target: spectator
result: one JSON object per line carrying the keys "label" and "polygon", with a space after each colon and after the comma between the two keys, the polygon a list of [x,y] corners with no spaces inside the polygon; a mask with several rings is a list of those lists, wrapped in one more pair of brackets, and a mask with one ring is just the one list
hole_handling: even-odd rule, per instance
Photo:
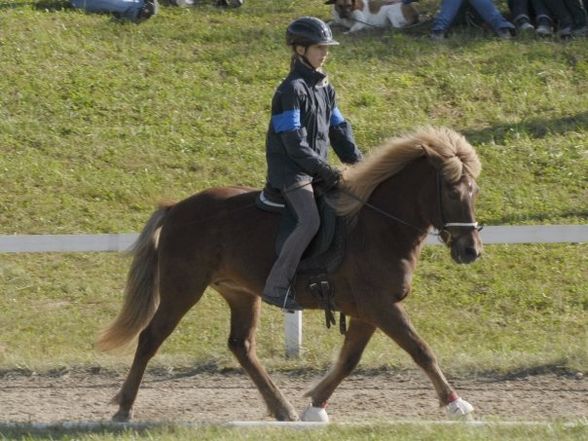
{"label": "spectator", "polygon": [[473,7],[485,22],[493,29],[497,36],[503,39],[510,39],[514,30],[514,25],[504,18],[498,10],[492,0],[442,0],[440,9],[434,19],[432,28],[431,37],[434,40],[441,40],[445,38],[449,28],[453,24],[461,9],[468,4]]}
{"label": "spectator", "polygon": [[526,33],[534,30],[538,36],[549,36],[553,34],[553,22],[548,9],[543,0],[509,0],[508,5],[511,12],[514,25],[519,33]]}
{"label": "spectator", "polygon": [[128,20],[135,22],[141,22],[157,14],[159,6],[156,0],[71,0],[71,4],[75,8],[90,12],[102,12],[111,13],[118,18]]}
{"label": "spectator", "polygon": [[[243,5],[244,0],[215,0],[215,6],[219,7],[232,8],[237,8]],[[180,7],[190,7],[195,5],[198,0],[168,0],[170,4]]]}
{"label": "spectator", "polygon": [[217,0],[216,2],[216,6],[222,7],[233,8],[237,8],[243,5],[244,1],[245,0]]}
{"label": "spectator", "polygon": [[564,39],[583,36],[588,36],[588,20],[586,10],[582,4],[581,0],[544,0],[548,8],[550,9],[558,23],[558,35]]}

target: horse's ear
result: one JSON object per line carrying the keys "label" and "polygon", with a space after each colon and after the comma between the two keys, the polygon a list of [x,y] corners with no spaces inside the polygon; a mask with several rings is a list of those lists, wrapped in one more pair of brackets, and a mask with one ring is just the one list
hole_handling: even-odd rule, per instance
{"label": "horse's ear", "polygon": [[335,4],[336,2],[336,0],[328,0],[323,4],[328,5]]}

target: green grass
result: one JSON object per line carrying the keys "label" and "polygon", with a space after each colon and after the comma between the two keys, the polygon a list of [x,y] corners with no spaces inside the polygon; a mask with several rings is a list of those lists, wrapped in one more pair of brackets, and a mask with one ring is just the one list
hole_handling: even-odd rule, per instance
{"label": "green grass", "polygon": [[[36,8],[33,3],[4,2],[0,12],[0,234],[114,233],[140,230],[159,198],[179,199],[210,186],[239,184],[262,187],[265,174],[264,141],[272,92],[287,73],[289,54],[283,44],[284,28],[294,18],[307,13],[328,18],[328,8],[315,0],[278,1],[248,0],[242,9],[227,11],[213,8],[209,2],[192,9],[162,7],[160,15],[140,25],[118,22],[104,15],[82,13],[55,3]],[[352,122],[359,146],[367,153],[385,139],[424,124],[446,125],[464,133],[476,147],[483,162],[478,220],[487,224],[585,224],[588,217],[588,46],[585,40],[566,42],[525,38],[505,43],[478,29],[458,29],[446,43],[434,44],[427,38],[428,24],[407,32],[370,32],[353,36],[335,34],[340,43],[327,65],[344,115]],[[587,365],[587,247],[583,245],[488,246],[486,258],[470,267],[453,266],[443,248],[427,248],[416,276],[414,292],[405,303],[418,329],[437,352],[443,365],[454,371],[507,370],[542,365],[584,370]],[[118,312],[128,259],[117,254],[11,255],[0,255],[0,366],[39,368],[64,364],[116,364],[120,360],[94,352],[94,335]],[[219,297],[210,292],[166,343],[155,362],[175,365],[210,362],[231,366],[235,363],[226,350],[228,312]],[[300,361],[283,361],[283,333],[279,312],[266,308],[260,330],[260,355],[274,368],[324,367],[334,358],[341,340],[336,330],[324,330],[321,313],[305,313],[304,355]],[[366,366],[412,367],[412,362],[389,340],[377,334],[363,359]],[[437,1],[421,1],[422,10],[430,16]]]}
{"label": "green grass", "polygon": [[[282,42],[286,23],[303,13],[328,18],[328,7],[312,0],[284,1],[248,0],[246,7],[230,11],[218,10],[209,4],[189,9],[163,7],[159,16],[140,25],[116,22],[107,16],[54,7],[47,10],[20,3],[1,9],[0,58],[0,137],[2,185],[0,233],[81,233],[138,231],[159,198],[182,198],[209,186],[240,184],[261,187],[265,176],[264,142],[272,93],[288,69],[288,51]],[[489,224],[580,223],[587,219],[586,134],[588,123],[588,47],[584,39],[567,43],[529,39],[502,42],[477,29],[459,30],[446,44],[433,44],[427,37],[427,25],[410,32],[370,32],[355,36],[336,35],[342,45],[334,49],[327,67],[338,92],[341,110],[353,124],[359,146],[367,152],[386,138],[425,124],[446,125],[465,133],[477,148],[484,164],[479,219]],[[422,2],[422,9],[431,14],[435,2]]]}
{"label": "green grass", "polygon": [[[588,265],[588,245],[487,246],[485,258],[471,266],[458,266],[452,263],[447,250],[439,246],[426,248],[414,282],[414,289],[405,304],[418,330],[437,352],[443,366],[455,373],[481,372],[487,370],[503,372],[539,366],[582,371],[588,364],[586,309],[588,305],[585,269]],[[4,255],[0,261],[0,329],[0,367],[48,368],[65,365],[97,364],[114,366],[129,363],[129,356],[117,357],[103,355],[94,349],[95,335],[118,313],[128,260],[121,255],[113,253]],[[155,358],[154,364],[185,366],[213,363],[221,368],[238,366],[226,346],[229,326],[228,309],[220,296],[210,290],[196,307],[186,316]],[[283,322],[279,310],[264,306],[259,332],[259,354],[271,368],[326,368],[336,356],[342,339],[336,327],[326,330],[323,314],[317,310],[304,313],[303,355],[299,361],[285,360]],[[362,361],[362,367],[413,368],[415,363],[384,334],[378,333],[370,343]]]}
{"label": "green grass", "polygon": [[107,430],[94,433],[59,433],[28,434],[16,430],[9,439],[17,439],[23,441],[48,440],[59,439],[64,441],[117,440],[123,441],[156,439],[161,441],[174,440],[180,441],[197,439],[203,441],[213,440],[218,441],[248,440],[263,441],[286,440],[306,440],[337,441],[343,439],[347,441],[383,440],[390,441],[463,441],[502,440],[507,439],[513,441],[540,441],[551,440],[572,441],[585,439],[587,431],[585,425],[566,427],[557,423],[548,425],[530,426],[523,425],[502,427],[495,425],[479,427],[463,425],[447,426],[415,426],[411,424],[380,424],[353,426],[342,426],[332,425],[327,428],[293,430],[276,428],[272,429],[212,428],[203,427],[195,429],[189,429],[173,427],[140,431],[127,431],[111,433]]}

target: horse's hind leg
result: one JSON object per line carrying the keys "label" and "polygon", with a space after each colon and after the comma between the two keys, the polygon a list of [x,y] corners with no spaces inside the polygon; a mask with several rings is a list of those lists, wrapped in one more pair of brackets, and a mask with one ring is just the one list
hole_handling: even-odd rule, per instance
{"label": "horse's hind leg", "polygon": [[461,416],[471,412],[473,408],[470,404],[460,399],[446,379],[439,366],[436,358],[432,351],[425,341],[417,334],[402,306],[398,303],[394,303],[391,307],[380,313],[377,318],[379,328],[395,341],[399,346],[409,353],[413,359],[426,373],[431,380],[437,393],[441,405],[445,406],[451,403],[459,408],[453,409],[449,409],[452,416]]}
{"label": "horse's hind leg", "polygon": [[312,406],[317,408],[326,406],[328,400],[334,391],[338,386],[355,368],[358,364],[365,348],[372,336],[376,328],[372,325],[358,319],[352,318],[345,336],[345,340],[336,363],[326,376],[316,385],[304,395],[310,397]]}
{"label": "horse's hind leg", "polygon": [[258,321],[261,301],[259,297],[250,295],[248,293],[223,290],[223,295],[231,307],[231,329],[228,341],[228,347],[251,378],[261,394],[271,415],[280,421],[295,421],[299,419],[296,411],[273,382],[257,358],[255,334]]}
{"label": "horse's hind leg", "polygon": [[132,408],[148,362],[155,354],[166,338],[170,335],[186,312],[200,299],[205,289],[206,285],[188,290],[167,290],[162,282],[160,303],[154,316],[147,327],[140,333],[138,344],[130,371],[119,392],[113,400],[120,407],[113,417],[113,421],[127,421],[131,418]]}

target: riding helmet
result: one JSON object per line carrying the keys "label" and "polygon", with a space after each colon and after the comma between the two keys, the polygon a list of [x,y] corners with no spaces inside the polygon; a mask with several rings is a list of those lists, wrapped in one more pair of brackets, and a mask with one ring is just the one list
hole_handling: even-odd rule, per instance
{"label": "riding helmet", "polygon": [[307,47],[314,44],[325,45],[338,45],[339,43],[333,39],[332,33],[330,27],[324,22],[316,17],[305,16],[292,21],[286,30],[286,43],[289,45],[298,45]]}

